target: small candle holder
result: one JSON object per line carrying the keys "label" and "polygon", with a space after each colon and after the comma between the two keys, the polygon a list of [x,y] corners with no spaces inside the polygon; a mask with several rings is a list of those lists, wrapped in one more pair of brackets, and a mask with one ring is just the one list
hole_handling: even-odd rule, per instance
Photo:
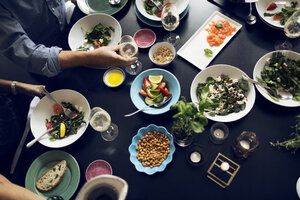
{"label": "small candle holder", "polygon": [[227,139],[229,134],[229,130],[227,126],[223,123],[214,123],[211,128],[209,137],[211,141],[215,144],[220,144],[224,143],[226,139]]}
{"label": "small candle holder", "polygon": [[189,147],[186,151],[186,159],[190,165],[195,166],[199,166],[203,164],[205,160],[205,154],[201,147],[197,145],[193,145]]}
{"label": "small candle holder", "polygon": [[236,156],[242,158],[248,158],[249,155],[255,151],[259,144],[258,138],[257,137],[255,133],[250,131],[243,131],[236,139],[233,144],[232,147],[234,151]]}

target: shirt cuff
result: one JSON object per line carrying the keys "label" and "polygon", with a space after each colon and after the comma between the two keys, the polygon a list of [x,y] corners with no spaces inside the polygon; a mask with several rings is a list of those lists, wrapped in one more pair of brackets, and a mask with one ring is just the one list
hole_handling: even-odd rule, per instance
{"label": "shirt cuff", "polygon": [[62,70],[60,65],[58,56],[62,48],[56,47],[50,47],[49,50],[49,55],[47,60],[43,68],[41,69],[42,73],[43,74],[49,77],[51,77],[55,76],[61,72],[61,70]]}

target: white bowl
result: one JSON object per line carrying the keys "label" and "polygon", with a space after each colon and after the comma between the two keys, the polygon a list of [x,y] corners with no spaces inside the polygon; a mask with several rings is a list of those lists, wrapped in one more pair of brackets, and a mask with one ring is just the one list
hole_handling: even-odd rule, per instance
{"label": "white bowl", "polygon": [[[198,85],[198,83],[205,83],[207,78],[207,77],[211,77],[216,78],[220,75],[222,74],[229,75],[229,77],[235,79],[241,79],[243,74],[247,76],[248,75],[241,70],[235,67],[228,65],[222,64],[218,64],[220,65],[214,65],[207,68],[197,74],[194,79],[191,85],[190,92],[190,94],[192,102],[197,103],[198,99],[196,94],[196,90]],[[204,113],[207,118],[214,121],[221,122],[228,122],[235,121],[242,118],[243,117],[249,113],[252,108],[254,104],[256,95],[254,85],[251,83],[249,83],[249,90],[247,94],[247,98],[246,107],[245,109],[237,113],[231,113],[227,115],[223,116],[218,115],[214,116],[210,116],[208,113]]]}
{"label": "white bowl", "polygon": [[[281,51],[280,52],[288,58],[295,60],[299,59],[300,57],[300,53],[288,50],[278,50],[280,51],[276,51],[270,52],[261,57],[257,62],[254,68],[253,75],[253,79],[257,81],[257,77],[261,78],[261,72],[263,71],[265,64],[268,59],[272,57],[273,53]],[[265,97],[268,100],[278,105],[288,107],[299,107],[300,105],[300,101],[288,100],[282,100],[276,101],[272,98],[271,98],[266,89],[265,89],[258,85],[256,85],[257,90],[261,93],[261,95]]]}
{"label": "white bowl", "polygon": [[109,15],[105,14],[92,14],[94,15],[89,15],[82,18],[75,23],[71,29],[68,36],[68,42],[70,47],[73,51],[77,50],[80,46],[84,44],[85,37],[86,31],[88,31],[92,29],[92,28],[100,23],[106,26],[110,26],[114,28],[114,33],[112,30],[111,33],[111,40],[108,44],[108,46],[113,46],[118,44],[121,38],[122,32],[121,26],[120,25],[118,21],[113,17]]}
{"label": "white bowl", "polygon": [[[84,113],[84,120],[86,123],[81,126],[77,131],[77,134],[71,135],[65,138],[52,141],[49,140],[50,136],[47,134],[38,141],[45,146],[54,148],[58,148],[66,146],[71,144],[77,140],[82,136],[89,124],[90,108],[89,104],[85,97],[79,93],[73,90],[65,89],[60,89],[50,93],[58,102],[66,101],[64,102],[69,102],[75,105],[81,106]],[[53,114],[53,105],[55,104],[52,100],[45,96],[39,101],[39,102],[33,111],[31,117],[30,122],[31,132],[35,138],[39,136],[47,130],[45,123],[46,119],[50,119]]]}
{"label": "white bowl", "polygon": [[[258,13],[260,18],[261,18],[263,22],[272,27],[278,29],[283,29],[284,25],[282,25],[280,24],[280,20],[273,20],[273,17],[265,17],[264,14],[265,12],[270,13],[275,13],[280,12],[282,8],[284,8],[285,5],[283,4],[278,4],[276,9],[268,11],[267,12],[267,8],[270,4],[275,2],[275,0],[260,0],[255,3],[256,9]],[[290,2],[294,1],[298,2],[298,6],[297,6],[299,9],[300,0],[284,0],[288,3],[292,3]]]}
{"label": "white bowl", "polygon": [[[167,42],[160,42],[158,43],[157,43],[151,47],[148,54],[151,61],[155,64],[159,66],[165,66],[169,64],[173,61],[176,56],[176,51],[175,47],[171,44]],[[164,46],[171,50],[174,56],[173,56],[172,60],[169,61],[169,62],[162,64],[160,64],[154,61],[153,58],[154,53],[156,53],[160,47],[163,47]]]}
{"label": "white bowl", "polygon": [[[109,69],[104,73],[103,78],[103,82],[109,87],[117,87],[119,86],[124,82],[125,78],[125,73],[122,69],[117,67],[114,67]],[[112,72],[116,72],[121,74],[122,75],[122,79],[120,83],[116,85],[111,85],[108,81],[108,77]]]}
{"label": "white bowl", "polygon": [[[147,13],[144,6],[144,1],[146,0],[135,0],[135,4],[139,12],[145,17],[151,20],[156,21],[161,21],[161,18],[156,16],[157,15],[151,15]],[[174,3],[175,7],[176,6],[178,14],[180,15],[187,7],[189,4],[189,0],[169,0],[169,2]]]}

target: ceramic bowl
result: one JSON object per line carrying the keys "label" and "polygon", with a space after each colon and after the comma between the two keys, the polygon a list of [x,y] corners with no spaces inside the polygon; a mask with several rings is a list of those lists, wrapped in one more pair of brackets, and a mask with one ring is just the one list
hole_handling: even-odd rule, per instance
{"label": "ceramic bowl", "polygon": [[[167,164],[171,162],[173,157],[173,153],[175,152],[175,148],[173,140],[173,136],[168,132],[166,128],[161,126],[157,126],[153,124],[148,125],[150,126],[140,128],[137,134],[132,138],[132,142],[129,148],[130,157],[130,161],[134,164],[137,171],[147,173],[145,174],[151,175],[157,172],[159,172],[164,171],[167,165]],[[161,133],[165,135],[169,138],[170,142],[170,151],[166,159],[162,162],[160,166],[152,167],[154,168],[148,167],[144,167],[140,161],[136,158],[137,152],[136,148],[138,145],[138,141],[143,137],[149,132],[153,132],[154,131]]]}
{"label": "ceramic bowl", "polygon": [[[166,70],[157,68],[153,68],[144,71],[139,74],[134,80],[131,86],[130,91],[130,96],[133,103],[137,109],[140,109],[146,106],[145,99],[145,97],[141,96],[139,92],[143,85],[143,79],[148,77],[150,75],[163,75],[163,79],[167,84],[166,88],[167,87],[169,91],[172,95],[172,99],[167,103],[163,106],[158,108],[152,107],[144,109],[142,112],[152,115],[157,115],[162,114],[170,110],[170,106],[176,103],[180,97],[181,89],[179,82],[175,76],[170,72]],[[130,112],[129,110],[128,113]]]}
{"label": "ceramic bowl", "polygon": [[[114,87],[118,87],[118,86],[122,85],[122,84],[124,81],[126,76],[124,71],[120,68],[114,67],[109,69],[104,73],[103,78],[103,82],[104,82],[106,86],[114,88]],[[112,73],[117,73],[122,76],[122,78],[118,76],[117,77],[113,77],[110,79],[112,79],[111,81],[118,83],[116,84],[111,84],[108,79],[111,74]],[[121,78],[120,80],[118,79]]]}
{"label": "ceramic bowl", "polygon": [[92,29],[92,28],[100,23],[103,25],[110,26],[114,28],[114,31],[110,31],[111,35],[111,40],[108,44],[108,46],[113,46],[118,44],[121,38],[122,32],[121,26],[117,20],[113,17],[109,15],[105,14],[93,14],[84,17],[79,20],[74,24],[69,33],[68,38],[68,43],[70,47],[73,51],[77,50],[80,46],[84,44],[85,37],[86,31],[88,31]]}
{"label": "ceramic bowl", "polygon": [[[42,137],[39,141],[42,145],[53,148],[58,148],[66,146],[71,144],[77,140],[82,136],[89,124],[90,108],[89,104],[87,100],[83,95],[76,91],[67,89],[57,90],[50,93],[56,101],[61,102],[63,101],[72,103],[75,107],[75,105],[82,107],[82,111],[84,112],[84,120],[86,123],[81,126],[77,131],[77,133],[64,138],[53,141],[49,141],[49,135],[47,134]],[[45,126],[46,119],[50,119],[53,114],[53,105],[55,104],[52,100],[45,96],[39,101],[39,102],[33,111],[31,116],[30,123],[31,131],[34,137],[39,137],[43,133],[47,131],[46,124]]]}
{"label": "ceramic bowl", "polygon": [[107,161],[103,160],[96,160],[89,164],[89,165],[86,170],[85,175],[87,181],[89,181],[94,178],[101,175],[112,175],[112,168],[110,164]]}
{"label": "ceramic bowl", "polygon": [[[151,47],[148,54],[150,59],[152,62],[153,63],[161,67],[167,66],[168,65],[175,59],[176,55],[176,51],[175,47],[171,44],[167,42],[161,42],[157,43]],[[161,64],[156,62],[153,57],[154,55],[154,53],[158,52],[159,48],[161,48],[162,47],[166,47],[173,53],[173,57],[170,61],[165,63],[161,63]]]}
{"label": "ceramic bowl", "polygon": [[156,34],[150,29],[140,29],[134,34],[133,38],[139,48],[147,48],[153,45],[156,40]]}

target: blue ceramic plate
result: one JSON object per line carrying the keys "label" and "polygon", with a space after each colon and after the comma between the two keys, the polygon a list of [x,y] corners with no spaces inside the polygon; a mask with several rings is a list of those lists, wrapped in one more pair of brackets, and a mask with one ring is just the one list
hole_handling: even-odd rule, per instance
{"label": "blue ceramic plate", "polygon": [[[157,172],[161,172],[165,169],[167,164],[171,162],[173,157],[173,153],[175,152],[175,148],[173,140],[173,136],[168,132],[166,128],[161,126],[157,126],[153,124],[148,125],[150,126],[140,128],[138,131],[137,135],[133,137],[131,145],[129,146],[130,160],[135,166],[136,170],[140,172],[143,172],[149,175],[151,175]],[[170,151],[166,159],[164,160],[160,166],[157,166],[152,168],[148,167],[144,167],[141,162],[137,159],[136,155],[137,155],[136,147],[138,146],[138,141],[143,137],[149,132],[154,132],[152,131],[156,131],[165,135],[169,138],[170,142]]]}
{"label": "blue ceramic plate", "polygon": [[[136,4],[134,7],[136,15],[139,19],[140,20],[144,23],[150,26],[155,27],[162,27],[162,25],[161,21],[154,21],[143,16],[139,11],[136,6]],[[181,19],[188,13],[189,9],[189,4],[184,11],[179,15],[180,19]]]}
{"label": "blue ceramic plate", "polygon": [[136,108],[140,109],[146,106],[145,99],[145,97],[141,96],[139,92],[143,85],[143,80],[144,78],[148,78],[149,75],[163,75],[163,80],[167,83],[166,87],[167,87],[169,91],[173,96],[171,100],[163,106],[159,108],[152,107],[144,109],[142,112],[152,115],[156,115],[164,113],[170,110],[170,106],[176,103],[177,103],[178,99],[179,99],[181,90],[180,85],[177,79],[173,74],[166,70],[158,68],[154,68],[143,71],[139,74],[134,80],[131,86],[130,91],[130,96],[133,103],[136,107]]}

